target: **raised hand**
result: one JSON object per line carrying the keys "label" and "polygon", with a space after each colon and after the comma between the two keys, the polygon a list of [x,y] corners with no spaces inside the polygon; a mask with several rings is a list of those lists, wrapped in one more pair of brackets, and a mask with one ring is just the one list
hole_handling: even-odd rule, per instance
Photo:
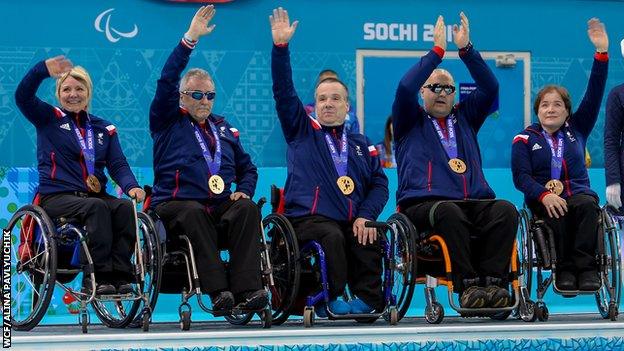
{"label": "raised hand", "polygon": [[214,24],[210,25],[209,24],[216,12],[213,5],[208,5],[206,6],[202,6],[196,13],[193,18],[191,22],[188,30],[185,35],[186,38],[191,40],[196,41],[202,36],[209,34],[214,30],[215,26]]}
{"label": "raised hand", "polygon": [[273,10],[273,14],[269,18],[271,26],[271,30],[274,44],[278,45],[283,44],[287,44],[291,38],[294,34],[298,24],[298,21],[294,21],[291,26],[287,11],[280,7]]}
{"label": "raised hand", "polygon": [[69,60],[62,55],[53,57],[46,60],[45,63],[47,69],[50,76],[55,78],[59,77],[73,68],[73,65],[70,60]]}
{"label": "raised hand", "polygon": [[444,21],[443,16],[439,15],[434,28],[434,45],[446,50],[447,45],[446,32],[447,34],[446,27]]}
{"label": "raised hand", "polygon": [[453,25],[453,39],[458,49],[464,48],[468,45],[470,41],[469,32],[469,22],[467,17],[462,11],[460,14],[460,25]]}
{"label": "raised hand", "polygon": [[588,21],[588,36],[592,43],[595,47],[597,52],[607,52],[608,50],[609,42],[607,34],[604,23],[600,22],[599,18],[593,18]]}

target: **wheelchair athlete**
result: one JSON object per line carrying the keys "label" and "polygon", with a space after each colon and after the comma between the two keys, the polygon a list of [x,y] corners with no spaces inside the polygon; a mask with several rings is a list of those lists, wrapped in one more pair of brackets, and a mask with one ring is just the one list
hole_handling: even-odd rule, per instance
{"label": "wheelchair athlete", "polygon": [[[453,38],[461,57],[478,87],[462,101],[455,105],[455,82],[450,72],[436,67],[442,62],[447,44],[445,20],[439,15],[434,31],[434,47],[404,75],[398,85],[392,111],[399,186],[396,197],[402,213],[408,216],[419,231],[433,231],[444,238],[449,251],[453,274],[453,285],[460,294],[461,308],[501,308],[509,305],[511,298],[507,288],[508,267],[517,230],[518,216],[515,207],[507,201],[495,199],[495,194],[487,183],[483,173],[477,135],[498,95],[498,81],[469,40],[468,18],[461,12],[461,26],[455,26]],[[481,243],[479,252],[472,251],[471,245],[475,239]],[[418,101],[419,93],[423,101],[423,106]]]}
{"label": "wheelchair athlete", "polygon": [[[183,234],[189,238],[194,248],[201,290],[210,295],[215,313],[230,311],[235,305],[242,310],[259,310],[268,304],[268,293],[263,287],[260,268],[260,251],[258,238],[261,237],[260,214],[256,206],[250,199],[254,194],[258,175],[256,168],[240,143],[238,130],[230,125],[225,118],[212,113],[216,86],[207,71],[197,68],[191,69],[180,79],[181,74],[187,65],[191,54],[200,37],[212,32],[214,26],[209,24],[215,13],[214,6],[203,6],[195,14],[188,29],[165,63],[150,110],[150,129],[154,142],[154,169],[155,179],[152,201],[152,207],[165,224],[167,232]],[[219,255],[217,225],[226,233],[230,257],[228,271]],[[236,181],[236,190],[232,193],[231,186]]]}
{"label": "wheelchair athlete", "polygon": [[596,249],[600,212],[597,195],[590,187],[587,169],[584,160],[584,152],[587,140],[597,120],[607,78],[608,62],[608,38],[603,24],[595,18],[588,21],[588,35],[596,50],[590,77],[584,97],[577,110],[573,113],[570,95],[564,87],[552,85],[544,87],[537,95],[533,106],[539,122],[528,127],[514,138],[512,150],[512,170],[515,187],[524,193],[526,203],[534,215],[544,220],[554,234],[557,257],[555,287],[560,290],[567,291],[581,290],[590,291],[600,289],[601,282],[597,272]]}
{"label": "wheelchair athlete", "polygon": [[[89,113],[93,90],[92,82],[87,71],[81,67],[73,67],[72,63],[61,55],[38,63],[28,72],[17,87],[15,95],[17,106],[28,120],[35,126],[37,135],[37,151],[39,179],[40,206],[53,218],[75,218],[87,228],[89,251],[94,263],[96,295],[125,294],[133,292],[132,284],[134,277],[131,259],[136,239],[136,225],[132,202],[112,197],[106,193],[107,178],[104,172],[105,166],[111,176],[127,195],[142,201],[145,194],[138,184],[121,149],[115,126],[111,123]],[[53,106],[39,99],[35,94],[41,83],[48,77],[56,77],[56,94],[60,107]],[[86,274],[83,283],[83,293],[92,294],[92,283]],[[86,264],[87,260],[83,253],[80,258],[81,265]]]}
{"label": "wheelchair athlete", "polygon": [[[381,167],[374,145],[365,136],[348,132],[343,126],[349,108],[348,89],[342,82],[334,78],[328,78],[318,83],[315,92],[317,120],[309,117],[294,88],[290,62],[289,43],[297,27],[297,20],[291,24],[286,10],[279,8],[273,10],[270,20],[273,43],[271,62],[274,95],[277,112],[288,147],[288,175],[285,187],[285,215],[290,219],[299,242],[315,240],[323,247],[327,264],[330,300],[326,305],[332,313],[337,315],[360,314],[383,311],[385,305],[382,290],[382,258],[376,228],[365,228],[366,221],[375,220],[388,200],[388,181]],[[355,298],[348,302],[338,299],[344,293],[347,282]],[[320,316],[324,316],[325,308],[316,308]]]}

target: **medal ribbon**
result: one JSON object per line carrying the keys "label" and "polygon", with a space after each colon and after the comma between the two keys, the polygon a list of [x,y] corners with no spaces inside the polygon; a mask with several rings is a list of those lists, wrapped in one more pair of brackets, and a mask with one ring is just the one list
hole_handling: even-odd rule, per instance
{"label": "medal ribbon", "polygon": [[456,136],[454,128],[453,120],[454,116],[450,115],[446,118],[446,122],[448,134],[448,139],[444,136],[443,132],[436,119],[429,116],[437,133],[443,147],[446,152],[449,159],[457,158],[458,154],[458,150]]}
{"label": "medal ribbon", "polygon": [[95,161],[94,136],[93,130],[88,119],[85,124],[86,140],[84,139],[79,129],[70,118],[72,129],[75,134],[80,147],[84,156],[85,164],[89,175],[94,175]]}
{"label": "medal ribbon", "polygon": [[215,151],[214,156],[211,155],[208,147],[202,135],[202,131],[200,129],[196,124],[192,123],[194,129],[194,133],[197,141],[202,151],[203,156],[207,164],[209,169],[210,175],[215,175],[219,172],[221,164],[221,157],[222,153],[220,140],[215,125],[208,119],[206,119],[206,123],[208,123],[210,127],[212,133],[215,139]]}
{"label": "medal ribbon", "polygon": [[561,174],[564,148],[564,140],[563,133],[560,131],[557,132],[557,148],[554,144],[551,136],[546,132],[542,131],[543,136],[547,141],[550,147],[551,151],[551,179],[559,179]]}
{"label": "medal ribbon", "polygon": [[339,154],[332,140],[331,136],[326,132],[324,132],[325,139],[330,151],[331,157],[339,177],[347,175],[348,155],[348,149],[347,134],[346,130],[343,130],[341,141],[341,149]]}

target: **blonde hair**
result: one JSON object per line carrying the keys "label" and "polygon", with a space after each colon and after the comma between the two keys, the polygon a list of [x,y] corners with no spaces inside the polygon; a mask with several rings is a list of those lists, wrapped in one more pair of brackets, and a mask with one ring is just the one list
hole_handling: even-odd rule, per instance
{"label": "blonde hair", "polygon": [[87,103],[84,110],[88,110],[92,97],[93,84],[89,74],[83,67],[79,66],[75,66],[69,71],[57,79],[56,84],[56,96],[58,101],[60,102],[60,93],[61,87],[64,81],[70,76],[75,79],[81,83],[86,86],[87,92]]}

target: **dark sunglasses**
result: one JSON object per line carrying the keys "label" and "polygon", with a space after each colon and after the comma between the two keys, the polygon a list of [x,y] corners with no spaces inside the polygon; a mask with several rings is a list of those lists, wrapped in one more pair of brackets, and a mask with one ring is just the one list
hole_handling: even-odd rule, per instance
{"label": "dark sunglasses", "polygon": [[214,99],[216,94],[214,91],[200,92],[202,91],[181,91],[181,93],[189,96],[196,100],[202,100],[205,95],[207,99],[209,101]]}
{"label": "dark sunglasses", "polygon": [[429,84],[424,86],[424,88],[426,88],[436,94],[440,94],[443,90],[447,95],[454,93],[456,89],[455,86],[451,85],[443,85],[436,83],[434,84]]}

